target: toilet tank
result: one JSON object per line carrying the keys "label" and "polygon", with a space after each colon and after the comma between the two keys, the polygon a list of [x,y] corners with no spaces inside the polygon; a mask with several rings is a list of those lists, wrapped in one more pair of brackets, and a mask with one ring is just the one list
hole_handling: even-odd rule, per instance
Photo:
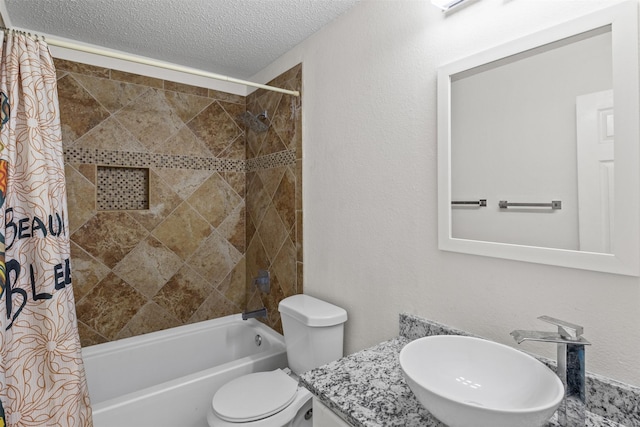
{"label": "toilet tank", "polygon": [[308,295],[299,294],[283,299],[279,305],[279,311],[281,315],[289,368],[297,375],[343,357],[343,346],[344,324],[348,318],[345,310],[339,307]]}

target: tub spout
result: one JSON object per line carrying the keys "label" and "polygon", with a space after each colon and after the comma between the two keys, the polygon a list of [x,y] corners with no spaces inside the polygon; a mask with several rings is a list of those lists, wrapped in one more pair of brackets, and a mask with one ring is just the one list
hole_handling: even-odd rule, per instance
{"label": "tub spout", "polygon": [[257,310],[249,311],[244,311],[242,314],[242,319],[245,320],[252,318],[267,318],[267,310],[264,306],[263,308]]}
{"label": "tub spout", "polygon": [[557,374],[560,378],[565,388],[565,396],[558,410],[558,420],[561,426],[570,427],[585,427],[586,407],[585,378],[585,346],[591,344],[582,337],[583,327],[546,316],[542,316],[537,319],[553,324],[558,327],[558,333],[533,331],[516,330],[510,333],[519,344],[527,340],[553,343],[557,344]]}

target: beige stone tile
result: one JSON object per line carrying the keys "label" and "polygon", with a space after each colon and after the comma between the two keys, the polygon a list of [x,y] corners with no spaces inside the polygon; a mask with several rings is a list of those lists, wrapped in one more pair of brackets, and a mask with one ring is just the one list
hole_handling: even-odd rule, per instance
{"label": "beige stone tile", "polygon": [[246,174],[243,172],[219,172],[220,176],[224,178],[225,180],[234,190],[240,197],[244,198],[246,187]]}
{"label": "beige stone tile", "polygon": [[82,322],[78,321],[78,331],[80,339],[81,347],[84,348],[94,345],[104,343],[109,341],[107,338],[101,335],[92,329]]}
{"label": "beige stone tile", "polygon": [[165,98],[163,91],[155,89],[150,89],[116,114],[117,120],[143,144],[147,149],[151,150],[157,144],[163,142],[178,131],[182,127],[184,123],[179,117],[174,109]]}
{"label": "beige stone tile", "polygon": [[177,169],[173,168],[159,168],[154,170],[160,177],[164,183],[168,184],[178,196],[184,200],[190,197],[197,188],[198,188],[215,173],[209,170]]}
{"label": "beige stone tile", "polygon": [[70,72],[104,78],[109,78],[110,74],[110,70],[107,68],[99,67],[66,60],[58,58],[54,58],[54,64],[57,70],[62,70]]}
{"label": "beige stone tile", "polygon": [[246,246],[245,226],[246,212],[244,202],[242,202],[236,207],[234,211],[229,214],[221,224],[217,227],[217,231],[235,247],[240,253],[244,253]]}
{"label": "beige stone tile", "polygon": [[258,157],[261,151],[267,132],[259,133],[249,130],[246,133],[246,153],[247,159],[250,159]]}
{"label": "beige stone tile", "polygon": [[243,125],[239,118],[246,110],[246,106],[241,104],[225,102],[223,101],[218,101],[219,104],[236,123],[238,127],[243,128]]}
{"label": "beige stone tile", "polygon": [[111,79],[119,81],[127,82],[146,86],[156,88],[162,89],[164,84],[163,80],[131,73],[129,73],[117,70],[111,70]]}
{"label": "beige stone tile", "polygon": [[304,237],[303,228],[303,211],[296,211],[296,229],[295,240],[297,251],[296,258],[298,262],[303,262],[303,235]]}
{"label": "beige stone tile", "polygon": [[274,85],[281,87],[285,86],[286,82],[292,79],[299,79],[301,73],[302,67],[302,63],[300,63],[274,78],[269,84]]}
{"label": "beige stone tile", "polygon": [[187,322],[213,290],[212,286],[192,269],[187,266],[183,266],[156,295],[152,300],[168,311],[177,318],[180,322]]}
{"label": "beige stone tile", "polygon": [[255,235],[257,230],[257,226],[251,216],[247,213],[246,208],[245,211],[245,241],[247,245],[252,239],[253,239]]}
{"label": "beige stone tile", "polygon": [[117,111],[135,99],[149,88],[139,85],[79,74],[73,76],[102,106],[112,113]]}
{"label": "beige stone tile", "polygon": [[275,130],[272,125],[267,132],[259,153],[260,156],[263,156],[286,150],[286,145],[282,140],[279,135]]}
{"label": "beige stone tile", "polygon": [[210,105],[193,119],[187,125],[193,132],[206,146],[213,155],[217,156],[225,150],[242,132],[235,122],[216,101]]}
{"label": "beige stone tile", "polygon": [[249,174],[250,181],[249,182],[245,199],[246,200],[247,212],[252,219],[255,225],[259,225],[266,211],[266,207],[270,204],[271,199],[267,193],[261,180],[257,174]]}
{"label": "beige stone tile", "polygon": [[256,172],[263,184],[265,193],[269,198],[273,197],[284,175],[286,170],[286,165],[281,167],[277,167],[266,169],[260,170]]}
{"label": "beige stone tile", "polygon": [[132,218],[139,222],[146,230],[151,231],[155,229],[159,224],[167,218],[167,217],[182,201],[176,192],[172,190],[170,186],[166,184],[154,170],[149,170],[149,209],[129,212]]}
{"label": "beige stone tile", "polygon": [[99,212],[71,235],[71,239],[91,255],[107,266],[112,268],[140,242],[148,233],[138,222],[125,213],[121,212]]}
{"label": "beige stone tile", "polygon": [[242,310],[246,305],[246,259],[243,257],[227,276],[222,280],[217,289],[230,301]]}
{"label": "beige stone tile", "polygon": [[176,273],[183,263],[179,256],[174,253],[153,237],[149,236],[148,238],[141,242],[125,257],[114,267],[113,272],[126,281],[138,291],[149,298],[152,298],[163,285]]}
{"label": "beige stone tile", "polygon": [[183,202],[151,233],[160,241],[183,259],[187,259],[201,244],[206,239],[207,239],[213,230],[210,224],[206,221],[190,206],[187,203]]}
{"label": "beige stone tile", "polygon": [[296,290],[296,294],[302,294],[304,289],[303,282],[303,263],[301,262],[297,262],[296,265],[297,272]]}
{"label": "beige stone tile", "polygon": [[108,150],[130,152],[148,152],[147,148],[141,144],[136,137],[132,134],[115,118],[112,117],[107,119],[77,140],[73,147],[79,148],[103,150]]}
{"label": "beige stone tile", "polygon": [[61,122],[62,135],[66,147],[74,142],[80,137],[109,117],[109,112],[105,109],[70,75],[66,76],[58,80],[58,94]]}
{"label": "beige stone tile", "polygon": [[242,308],[225,298],[225,296],[214,290],[205,300],[191,317],[188,322],[193,323],[208,320],[242,312]]}
{"label": "beige stone tile", "polygon": [[183,126],[178,132],[167,139],[167,140],[159,142],[150,148],[157,153],[168,154],[185,156],[204,157],[210,157],[211,154],[207,148],[193,133],[187,126]]}
{"label": "beige stone tile", "polygon": [[72,166],[85,177],[91,183],[95,186],[97,174],[97,168],[95,164],[76,164]]}
{"label": "beige stone tile", "polygon": [[219,153],[218,157],[222,159],[245,160],[246,154],[246,139],[244,133],[241,133],[230,143],[224,150]]}
{"label": "beige stone tile", "polygon": [[289,234],[275,208],[271,203],[267,209],[264,217],[261,223],[258,227],[258,231],[269,260],[273,261],[283,243]]}
{"label": "beige stone tile", "polygon": [[288,296],[290,296],[284,293],[281,287],[277,276],[273,276],[271,282],[271,289],[269,294],[259,294],[263,304],[267,309],[268,313],[267,325],[275,329],[280,319],[280,314],[278,310],[279,302]]}
{"label": "beige stone tile", "polygon": [[214,232],[197,248],[192,257],[188,259],[187,263],[205,279],[214,286],[218,285],[237,264],[242,258],[242,254],[222,236],[218,233]]}
{"label": "beige stone tile", "polygon": [[279,215],[288,231],[292,230],[295,225],[295,177],[292,171],[287,167],[285,167],[285,172],[273,197],[273,203]]}
{"label": "beige stone tile", "polygon": [[181,325],[181,322],[165,309],[154,302],[150,301],[144,305],[116,336],[117,340],[129,337],[142,335],[148,333],[167,329]]}
{"label": "beige stone tile", "polygon": [[265,91],[263,94],[258,96],[257,103],[260,107],[257,112],[267,111],[267,116],[271,122],[272,118],[273,119],[275,112],[283,97],[282,93],[271,91]]}
{"label": "beige stone tile", "polygon": [[296,192],[295,197],[296,201],[295,205],[297,210],[302,210],[303,206],[302,187],[303,189],[302,168],[302,159],[297,159],[295,167]]}
{"label": "beige stone tile", "polygon": [[186,84],[164,80],[164,89],[167,91],[172,91],[186,94],[195,95],[202,97],[208,97],[209,89],[201,87]]}
{"label": "beige stone tile", "polygon": [[208,89],[208,97],[221,101],[229,102],[237,104],[246,105],[246,97],[239,95],[224,92],[212,89]]}
{"label": "beige stone tile", "polygon": [[75,300],[78,301],[84,297],[92,288],[109,274],[110,269],[90,255],[79,246],[72,241],[70,244],[71,255],[70,259],[72,276],[72,284]]}
{"label": "beige stone tile", "polygon": [[96,214],[96,186],[75,168],[69,165],[65,165],[65,175],[67,192],[67,196],[69,228],[70,232],[73,233],[87,222]]}
{"label": "beige stone tile", "polygon": [[251,94],[247,95],[247,105],[257,103],[258,99],[267,92],[266,90],[262,89],[256,89],[258,90],[254,90]]}
{"label": "beige stone tile", "polygon": [[272,127],[280,138],[284,145],[285,149],[290,150],[294,150],[298,144],[296,138],[302,134],[298,130],[299,125],[297,120],[291,120],[292,105],[297,105],[294,100],[289,100],[290,96],[285,96],[275,113],[272,120]]}
{"label": "beige stone tile", "polygon": [[192,119],[206,107],[214,102],[212,99],[206,97],[207,93],[207,89],[203,88],[190,87],[197,89],[195,92],[204,91],[204,95],[197,96],[188,92],[184,93],[180,92],[174,92],[170,89],[164,91],[164,95],[168,103],[173,107],[175,111],[184,123],[188,122]]}
{"label": "beige stone tile", "polygon": [[252,240],[249,243],[245,257],[246,259],[246,284],[248,291],[248,300],[250,297],[251,293],[254,289],[252,285],[252,279],[258,276],[259,270],[269,270],[270,266],[270,262],[267,255],[259,235],[256,234]]}
{"label": "beige stone tile", "polygon": [[132,287],[113,274],[109,275],[99,283],[81,300],[76,305],[78,320],[108,339],[113,340],[121,330],[146,302],[146,298]]}
{"label": "beige stone tile", "polygon": [[[246,310],[249,311],[256,310],[266,306],[265,305],[261,298],[262,295],[254,286],[249,293],[248,301],[247,303]],[[268,315],[270,314],[272,313],[268,313]]]}
{"label": "beige stone tile", "polygon": [[271,266],[272,276],[276,276],[279,284],[285,296],[293,295],[296,290],[296,249],[294,244],[291,240],[287,238],[280,249]]}
{"label": "beige stone tile", "polygon": [[217,228],[235,209],[243,200],[227,183],[219,174],[215,173],[200,186],[187,200],[192,207],[197,211],[211,224]]}

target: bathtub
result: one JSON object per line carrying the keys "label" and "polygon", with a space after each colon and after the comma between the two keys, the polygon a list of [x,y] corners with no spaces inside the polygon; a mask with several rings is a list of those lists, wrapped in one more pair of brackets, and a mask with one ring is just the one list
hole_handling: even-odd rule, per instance
{"label": "bathtub", "polygon": [[283,336],[254,319],[243,321],[240,314],[225,317],[83,348],[82,351],[93,412],[94,426],[142,427],[151,426],[207,427],[206,416],[214,392],[229,380],[249,373],[286,367],[286,355]]}

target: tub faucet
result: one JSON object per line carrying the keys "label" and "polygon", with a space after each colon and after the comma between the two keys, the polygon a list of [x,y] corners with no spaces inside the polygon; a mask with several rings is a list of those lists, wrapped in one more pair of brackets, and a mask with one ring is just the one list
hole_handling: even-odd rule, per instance
{"label": "tub faucet", "polygon": [[585,346],[591,344],[582,337],[584,327],[547,316],[541,316],[537,319],[556,325],[558,329],[558,333],[538,331],[514,330],[511,334],[519,345],[525,340],[555,343],[557,344],[557,373],[565,389],[565,396],[558,409],[558,421],[561,426],[572,427],[584,427],[586,414],[585,371]]}
{"label": "tub faucet", "polygon": [[245,320],[252,318],[267,318],[267,309],[264,307],[257,310],[249,311],[243,311],[242,315],[242,319]]}

